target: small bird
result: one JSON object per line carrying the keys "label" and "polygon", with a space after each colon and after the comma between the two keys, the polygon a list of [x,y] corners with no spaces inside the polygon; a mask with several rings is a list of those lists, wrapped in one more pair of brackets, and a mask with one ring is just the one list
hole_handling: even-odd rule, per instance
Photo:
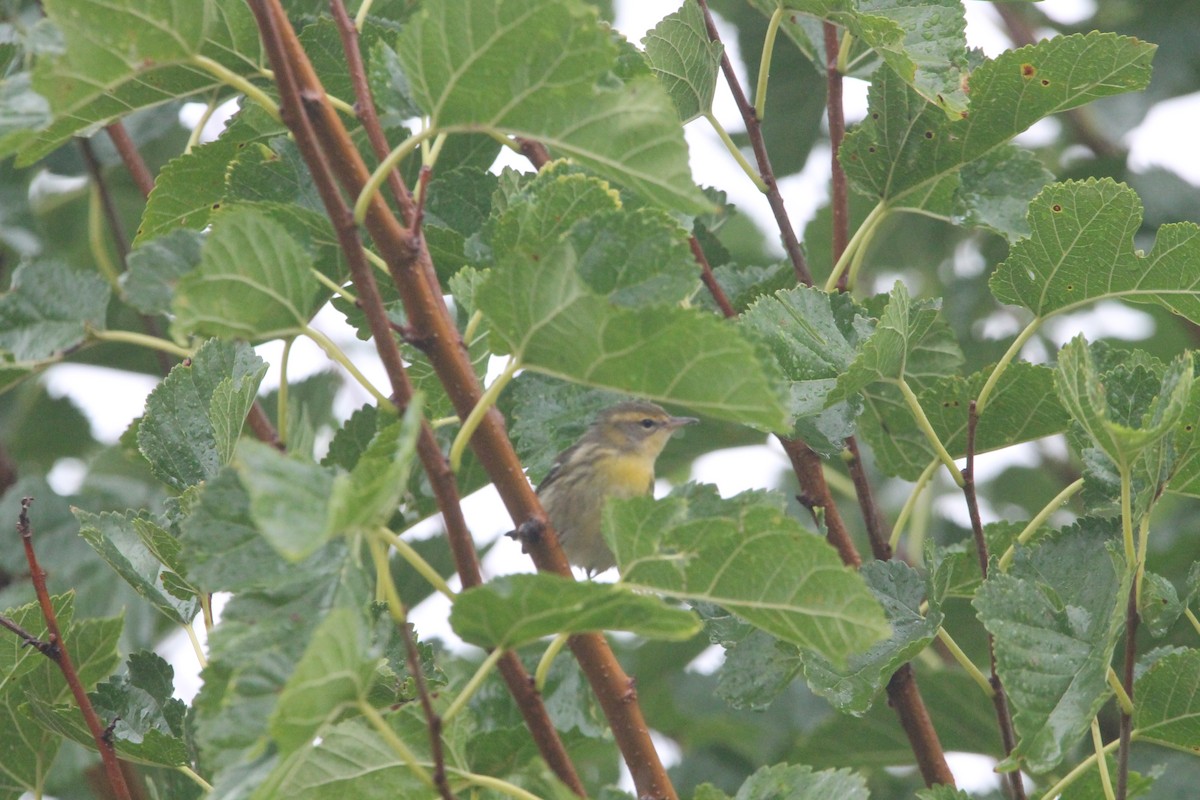
{"label": "small bird", "polygon": [[691,417],[674,417],[654,403],[636,401],[620,403],[601,412],[581,438],[558,456],[551,470],[536,491],[570,563],[584,568],[590,576],[615,566],[617,561],[601,534],[601,515],[604,503],[610,498],[627,498],[651,494],[653,486],[655,462],[674,430],[699,421]]}

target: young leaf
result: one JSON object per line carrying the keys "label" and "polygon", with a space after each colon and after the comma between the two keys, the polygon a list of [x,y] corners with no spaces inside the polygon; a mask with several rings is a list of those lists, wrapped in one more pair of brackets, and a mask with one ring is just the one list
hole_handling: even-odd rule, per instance
{"label": "young leaf", "polygon": [[169,567],[147,543],[146,538],[168,539],[171,543],[161,542],[167,547],[178,546],[170,534],[147,519],[112,513],[94,514],[78,509],[73,510],[80,523],[80,534],[115,571],[158,610],[180,626],[190,624],[200,607],[200,601],[194,589],[185,594],[180,591],[187,588],[186,580],[177,572],[179,564]]}
{"label": "young leaf", "polygon": [[733,800],[759,800],[763,798],[787,798],[791,800],[867,800],[869,796],[865,778],[848,770],[827,770],[818,772],[808,765],[777,764],[773,766],[761,767],[741,785]]}
{"label": "young leaf", "polygon": [[655,502],[647,498],[608,503],[604,513],[604,534],[617,559],[624,584],[692,601],[702,601],[721,606],[772,635],[817,652],[839,665],[886,636],[889,630],[879,606],[860,576],[842,565],[834,550],[823,540],[810,534],[768,498],[749,498],[742,501],[721,501],[710,491],[688,499],[674,497]]}
{"label": "young leaf", "polygon": [[[122,759],[148,764],[175,767],[191,764],[191,754],[185,739],[185,717],[187,705],[174,696],[174,672],[169,664],[153,652],[139,651],[130,655],[126,664],[126,672],[100,684],[92,695],[92,701],[101,719],[113,721],[114,744]],[[91,735],[84,732],[86,745],[91,743]]]}
{"label": "young leaf", "polygon": [[171,332],[180,337],[195,335],[248,339],[256,342],[294,334],[305,326],[312,312],[316,283],[311,275],[312,259],[285,227],[260,211],[249,207],[237,207],[223,213],[216,219],[204,245],[199,266],[179,282],[172,307],[175,316]]}
{"label": "young leaf", "polygon": [[653,72],[671,97],[681,121],[685,123],[711,111],[723,46],[709,38],[702,10],[696,0],[686,0],[680,9],[661,20],[643,39],[645,55]]}
{"label": "young leaf", "polygon": [[226,190],[226,171],[246,144],[233,138],[223,138],[199,146],[169,161],[157,175],[154,187],[147,201],[134,243],[135,247],[180,228],[199,232],[208,225],[212,215],[220,206]]}
{"label": "young leaf", "polygon": [[1035,772],[1047,771],[1060,763],[1067,751],[1086,733],[1094,716],[1109,696],[1106,675],[1124,620],[1130,580],[1121,557],[1106,543],[1111,541],[1111,525],[1086,518],[1054,538],[1029,548],[1019,548],[1009,573],[993,573],[977,592],[974,605],[982,622],[994,636],[997,668],[1012,705],[1019,742],[1011,757],[1022,760]]}
{"label": "young leaf", "polygon": [[423,399],[418,393],[410,402],[402,420],[391,423],[378,432],[348,474],[341,474],[336,477],[329,497],[331,526],[333,530],[368,527],[385,523],[396,510],[407,486],[408,476],[415,459],[416,440],[421,428]]}
{"label": "young leaf", "polygon": [[73,269],[58,261],[23,261],[13,273],[9,291],[0,296],[0,350],[7,351],[18,362],[34,362],[48,359],[65,350],[84,342],[88,329],[103,330],[110,296],[110,287],[99,275]]}
{"label": "young leaf", "polygon": [[215,476],[220,466],[230,461],[245,418],[250,409],[267,366],[248,345],[209,340],[199,349],[189,364],[178,364],[147,398],[146,412],[137,429],[138,448],[150,464],[156,476],[178,491]]}
{"label": "young leaf", "polygon": [[1171,748],[1193,751],[1200,746],[1200,651],[1193,649],[1168,655],[1158,660],[1135,684],[1136,703],[1133,723],[1138,740],[1155,742]]}
{"label": "young leaf", "polygon": [[[819,655],[806,653],[803,660],[805,677],[813,691],[826,698],[842,712],[859,715],[867,710],[898,668],[912,659],[934,640],[943,618],[937,598],[929,596],[926,581],[911,567],[899,561],[875,561],[863,566],[861,572],[870,589],[883,608],[892,629],[891,637],[873,645],[864,653],[852,655],[845,668],[838,669]],[[922,615],[920,607],[924,599],[932,601],[929,610]]]}
{"label": "young leaf", "polygon": [[580,582],[550,574],[514,575],[502,577],[463,592],[455,601],[450,617],[451,626],[464,640],[485,648],[515,648],[553,634],[609,630],[623,630],[649,638],[688,639],[700,630],[700,624],[693,613],[669,606],[659,599],[632,591],[620,585]]}
{"label": "young leaf", "polygon": [[564,242],[537,260],[515,260],[492,269],[477,291],[475,300],[492,326],[493,341],[516,357],[525,367],[586,385],[630,392],[654,401],[678,404],[706,415],[771,429],[783,427],[786,415],[771,365],[733,328],[710,315],[673,307],[619,308],[589,289],[578,275],[576,252]]}
{"label": "young leaf", "polygon": [[862,399],[855,394],[830,406],[827,401],[839,378],[856,359],[860,345],[871,336],[872,320],[845,294],[832,295],[808,287],[797,287],[759,300],[740,317],[740,325],[770,349],[790,383],[790,410],[795,420],[794,433],[819,452],[831,456],[841,451],[845,438],[854,434],[854,421],[862,409]]}
{"label": "young leaf", "polygon": [[551,151],[571,158],[669,208],[698,214],[710,206],[691,180],[686,147],[671,100],[653,78],[641,77],[615,88],[599,85],[616,64],[617,50],[607,31],[597,24],[595,11],[570,0],[539,0],[521,3],[486,0],[442,0],[426,3],[404,29],[396,48],[409,80],[414,99],[430,117],[432,127],[449,132],[490,130],[511,136],[524,136],[543,142]]}
{"label": "young leaf", "polygon": [[1109,178],[1051,184],[1030,204],[1028,217],[1031,235],[1013,246],[1008,258],[995,270],[988,284],[999,301],[1025,307],[1041,318],[1111,297],[1159,305],[1194,322],[1200,322],[1200,226],[1186,222],[1160,226],[1153,249],[1147,256],[1133,250],[1133,236],[1142,224],[1142,204],[1132,189]]}
{"label": "young leaf", "polygon": [[[890,71],[877,72],[869,93],[869,118],[847,136],[839,156],[854,187],[886,202],[893,207],[923,208],[931,198],[948,198],[957,182],[956,172],[969,162],[1001,146],[1041,118],[1104,96],[1142,89],[1147,85],[1155,46],[1130,37],[1094,32],[1062,36],[1004,53],[973,71],[970,80],[970,113],[966,119],[952,120],[907,87]],[[903,125],[886,124],[893,120],[909,120]]]}
{"label": "young leaf", "polygon": [[284,755],[310,744],[321,729],[358,702],[365,700],[371,679],[381,659],[372,656],[360,615],[347,608],[338,608],[330,612],[312,634],[307,647],[284,686],[269,722],[270,732]]}
{"label": "young leaf", "polygon": [[191,271],[199,264],[203,239],[201,234],[195,231],[183,229],[175,229],[159,238],[146,241],[130,253],[127,259],[128,269],[121,277],[121,286],[126,300],[144,314],[154,315],[168,313],[179,279]]}

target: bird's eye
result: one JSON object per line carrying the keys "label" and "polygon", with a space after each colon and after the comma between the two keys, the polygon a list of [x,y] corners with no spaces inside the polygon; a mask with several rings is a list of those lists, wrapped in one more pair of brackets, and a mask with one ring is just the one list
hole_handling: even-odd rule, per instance
{"label": "bird's eye", "polygon": [[640,422],[641,427],[648,430],[649,429],[654,428],[656,424],[654,420],[649,418],[643,418]]}

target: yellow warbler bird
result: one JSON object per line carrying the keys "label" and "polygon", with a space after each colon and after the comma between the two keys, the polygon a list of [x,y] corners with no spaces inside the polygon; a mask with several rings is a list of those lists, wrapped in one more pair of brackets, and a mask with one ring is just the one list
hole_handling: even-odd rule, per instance
{"label": "yellow warbler bird", "polygon": [[569,561],[592,575],[614,566],[617,561],[601,535],[601,512],[606,499],[649,495],[653,488],[655,461],[673,432],[680,427],[697,422],[696,418],[671,416],[659,406],[646,402],[625,402],[602,411],[591,426],[577,442],[558,456],[550,472],[536,490]]}

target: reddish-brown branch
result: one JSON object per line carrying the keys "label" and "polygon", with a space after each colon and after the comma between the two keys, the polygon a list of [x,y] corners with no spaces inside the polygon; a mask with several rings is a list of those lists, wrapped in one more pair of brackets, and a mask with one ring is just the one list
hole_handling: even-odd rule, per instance
{"label": "reddish-brown branch", "polygon": [[850,458],[847,466],[853,483],[869,541],[874,557],[879,560],[889,560],[894,556],[889,542],[890,534],[882,513],[874,499],[872,488],[866,474],[858,444],[854,436],[846,440],[846,445]]}
{"label": "reddish-brown branch", "polygon": [[154,186],[154,178],[138,150],[121,122],[117,121],[109,125],[105,129],[143,198],[148,198]]}
{"label": "reddish-brown branch", "polygon": [[33,544],[32,529],[28,515],[29,508],[33,501],[30,496],[22,499],[18,523],[18,531],[22,540],[33,586],[48,632],[46,646],[37,648],[58,665],[92,735],[104,765],[105,773],[114,795],[122,800],[130,800],[130,793],[110,739],[91,703],[72,662],[58,623],[45,579],[46,575],[37,559]]}
{"label": "reddish-brown branch", "polygon": [[[962,473],[964,494],[968,509],[982,577],[986,581],[988,574],[989,554],[978,505],[974,470],[976,431],[978,422],[978,413],[975,401],[971,401],[968,410],[966,465]],[[989,681],[993,690],[993,699],[1005,754],[1009,756],[1016,746],[1016,736],[1004,688],[996,667],[994,638],[989,631],[987,638],[991,673]],[[1014,770],[1008,774],[1011,793],[1016,800],[1024,800],[1026,796],[1020,771]]]}
{"label": "reddish-brown branch", "polygon": [[857,568],[861,566],[862,560],[835,503],[825,478],[820,456],[806,444],[798,439],[778,438],[792,464],[801,486],[800,500],[814,515],[815,520],[822,515],[827,539],[838,552],[844,564]]}
{"label": "reddish-brown branch", "polygon": [[[845,133],[845,123],[843,105],[843,81],[838,65],[838,56],[840,45],[837,26],[827,20],[823,25],[824,42],[826,61],[828,121],[831,149],[832,265],[837,263],[848,243],[848,194],[846,177],[839,158],[839,152]],[[838,282],[838,289],[843,292],[847,288],[848,272],[843,272]]]}
{"label": "reddish-brown branch", "polygon": [[693,235],[689,237],[689,244],[694,257],[701,270],[701,279],[724,316],[728,318],[735,318],[737,313],[717,280],[702,248],[696,237]]}
{"label": "reddish-brown branch", "polygon": [[[368,205],[366,227],[388,266],[414,331],[425,342],[430,361],[460,417],[465,419],[480,400],[482,390],[463,343],[440,296],[425,277],[433,272],[428,250],[393,216],[382,199],[376,195]],[[573,636],[570,644],[602,707],[641,797],[677,797],[652,741],[638,704],[631,699],[630,682],[601,634]],[[252,5],[268,44],[268,50],[277,73],[284,68],[295,71],[295,80],[308,102],[307,115],[332,172],[348,193],[357,197],[370,175],[335,111],[328,105],[319,81],[277,0],[253,0]],[[473,451],[493,481],[513,520],[519,524],[532,519],[544,524],[546,519],[508,438],[502,416],[493,408],[485,414],[471,441]],[[528,548],[537,568],[570,576],[570,568],[549,526],[546,534]]]}
{"label": "reddish-brown branch", "polygon": [[[403,409],[411,400],[413,392],[391,329],[373,273],[365,259],[349,207],[338,190],[330,163],[312,125],[314,119],[320,119],[325,97],[314,77],[306,74],[307,84],[296,78],[297,66],[308,66],[307,61],[289,52],[288,44],[295,46],[293,33],[277,4],[260,2],[252,4],[280,84],[283,116],[294,135],[333,221],[383,365],[391,383],[395,401]],[[476,586],[482,581],[473,541],[462,514],[456,482],[428,423],[424,421],[418,439],[418,454],[427,473],[443,518],[454,559],[464,587]],[[532,683],[516,655],[509,653],[500,659],[499,668],[522,713],[544,759],[559,778],[582,797],[584,789]],[[431,736],[439,735],[436,717],[429,717]],[[443,779],[439,787],[445,798],[450,789]],[[434,769],[444,777],[445,768]]]}
{"label": "reddish-brown branch", "polygon": [[916,763],[927,786],[938,784],[955,786],[955,779],[949,768],[939,739],[919,690],[911,664],[904,664],[892,676],[887,686],[889,705],[895,710],[915,756]]}
{"label": "reddish-brown branch", "polygon": [[[748,100],[733,69],[727,51],[723,51],[721,69],[745,124],[760,176],[767,188],[766,196],[780,232],[784,247],[792,264],[797,281],[807,286],[812,286],[814,282],[797,235],[792,226],[773,171],[762,134],[761,123],[752,104]],[[711,41],[720,43],[720,37],[706,0],[698,0],[705,17],[707,33]]]}
{"label": "reddish-brown branch", "polygon": [[[359,33],[348,13],[342,0],[330,0],[331,12],[339,31],[355,95],[355,111],[363,127],[376,158],[381,161],[388,155],[390,149],[380,123],[367,79],[359,45]],[[388,176],[388,184],[404,219],[410,219],[413,212],[413,200],[398,169],[392,169]]]}

